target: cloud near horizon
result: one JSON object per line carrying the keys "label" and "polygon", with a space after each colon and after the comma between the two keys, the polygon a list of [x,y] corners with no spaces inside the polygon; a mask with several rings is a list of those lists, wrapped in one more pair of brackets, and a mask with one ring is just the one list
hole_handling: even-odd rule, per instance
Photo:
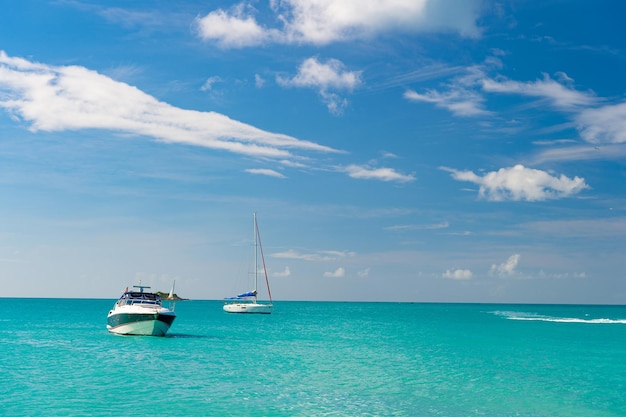
{"label": "cloud near horizon", "polygon": [[287,265],[284,270],[279,272],[276,272],[272,273],[272,276],[277,277],[289,277],[291,274],[290,268]]}
{"label": "cloud near horizon", "polygon": [[510,168],[502,168],[497,171],[490,172],[480,176],[471,171],[461,171],[442,167],[441,169],[451,172],[454,179],[461,181],[467,181],[479,185],[479,197],[492,201],[540,201],[568,197],[589,188],[584,179],[579,177],[569,178],[564,175],[556,177],[544,171],[528,168],[520,164]]}
{"label": "cloud near horizon", "polygon": [[273,258],[290,259],[302,260],[314,262],[319,261],[333,261],[346,258],[347,257],[351,257],[355,255],[355,252],[337,251],[329,251],[331,250],[320,251],[313,253],[301,253],[292,249],[290,249],[284,252],[275,253],[271,255]]}
{"label": "cloud near horizon", "polygon": [[335,271],[330,272],[326,272],[322,275],[325,277],[336,278],[341,278],[345,276],[345,269],[342,267],[340,267],[335,270]]}
{"label": "cloud near horizon", "polygon": [[269,1],[269,12],[276,22],[276,26],[270,26],[272,18],[267,25],[258,22],[255,16],[259,11],[253,6],[245,2],[239,3],[227,10],[219,9],[197,18],[195,24],[197,35],[206,42],[213,42],[223,48],[244,48],[274,43],[281,44],[311,44],[320,46],[332,43],[357,39],[367,39],[379,34],[397,32],[455,33],[462,37],[477,38],[482,33],[476,23],[480,15],[481,0],[468,0],[461,2],[453,0],[397,0],[393,1],[361,0],[318,0],[314,2],[306,0],[284,0],[279,2]]}
{"label": "cloud near horizon", "polygon": [[449,222],[448,221],[436,224],[420,224],[398,225],[386,227],[385,226],[384,230],[395,231],[401,231],[422,230],[429,230],[444,229],[449,227]]}
{"label": "cloud near horizon", "polygon": [[443,278],[451,279],[456,280],[467,280],[471,279],[473,275],[471,271],[468,269],[458,269],[454,270],[446,270],[446,272],[442,274]]}
{"label": "cloud near horizon", "polygon": [[332,148],[282,134],[267,132],[218,113],[181,109],[160,101],[136,88],[80,66],[52,66],[33,62],[20,58],[9,57],[4,51],[0,51],[0,107],[8,112],[15,120],[29,122],[31,131],[55,131],[89,129],[102,129],[127,134],[151,137],[158,141],[198,146],[245,155],[270,158],[293,158],[292,150],[339,153]]}
{"label": "cloud near horizon", "polygon": [[519,262],[520,258],[520,254],[514,254],[509,257],[505,262],[498,265],[494,264],[491,266],[490,273],[491,275],[495,275],[503,277],[504,276],[510,276],[515,274],[515,270]]}

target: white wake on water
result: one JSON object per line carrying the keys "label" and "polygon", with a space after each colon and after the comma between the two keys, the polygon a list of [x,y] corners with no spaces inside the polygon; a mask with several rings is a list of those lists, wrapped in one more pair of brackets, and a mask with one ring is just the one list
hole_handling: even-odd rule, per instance
{"label": "white wake on water", "polygon": [[562,317],[555,317],[542,315],[534,313],[511,311],[495,311],[490,313],[506,318],[510,320],[531,321],[538,321],[562,323],[573,323],[596,324],[626,324],[626,319],[593,318]]}

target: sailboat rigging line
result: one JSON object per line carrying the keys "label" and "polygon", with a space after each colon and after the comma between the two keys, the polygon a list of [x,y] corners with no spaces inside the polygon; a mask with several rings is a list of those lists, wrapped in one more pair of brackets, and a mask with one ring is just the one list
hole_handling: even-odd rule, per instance
{"label": "sailboat rigging line", "polygon": [[264,259],[264,255],[262,247],[261,239],[257,221],[256,220],[256,212],[255,215],[255,223],[256,233],[262,260],[264,272],[269,299],[271,304],[273,303],[267,274],[266,267]]}

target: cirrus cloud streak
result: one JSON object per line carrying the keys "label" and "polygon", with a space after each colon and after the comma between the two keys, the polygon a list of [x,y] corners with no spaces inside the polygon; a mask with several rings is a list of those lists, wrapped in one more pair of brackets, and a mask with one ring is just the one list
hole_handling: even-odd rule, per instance
{"label": "cirrus cloud streak", "polygon": [[403,183],[415,181],[415,176],[411,174],[407,175],[401,174],[391,168],[372,168],[364,166],[354,165],[350,165],[340,170],[347,172],[350,177],[357,179],[374,179],[387,182],[391,181]]}
{"label": "cirrus cloud streak", "polygon": [[17,120],[28,122],[32,131],[55,131],[89,129],[104,129],[126,134],[146,136],[168,143],[180,143],[258,157],[281,158],[293,157],[292,150],[326,152],[339,152],[331,148],[282,134],[268,132],[217,113],[181,109],[160,101],[135,87],[112,79],[97,72],[78,66],[52,66],[31,62],[25,59],[10,57],[0,50],[0,107],[10,113]]}

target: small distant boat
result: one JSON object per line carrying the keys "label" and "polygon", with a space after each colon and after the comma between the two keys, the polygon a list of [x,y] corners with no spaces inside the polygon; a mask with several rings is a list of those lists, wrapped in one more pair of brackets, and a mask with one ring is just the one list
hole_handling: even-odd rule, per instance
{"label": "small distant boat", "polygon": [[107,329],[113,333],[124,335],[165,336],[176,317],[176,314],[173,309],[163,307],[161,299],[158,294],[144,291],[144,289],[149,289],[149,286],[136,285],[132,287],[138,289],[138,291],[130,291],[127,289],[117,301],[112,310],[109,311],[107,319]]}
{"label": "small distant boat", "polygon": [[[244,313],[271,314],[273,306],[267,273],[265,265],[256,214],[254,213],[254,275],[254,290],[243,293],[233,297],[225,298],[226,302],[223,307],[223,310],[230,313]],[[258,255],[260,251],[268,296],[269,298],[269,303],[259,303],[257,298],[258,294],[257,289],[259,265],[258,264]]]}

